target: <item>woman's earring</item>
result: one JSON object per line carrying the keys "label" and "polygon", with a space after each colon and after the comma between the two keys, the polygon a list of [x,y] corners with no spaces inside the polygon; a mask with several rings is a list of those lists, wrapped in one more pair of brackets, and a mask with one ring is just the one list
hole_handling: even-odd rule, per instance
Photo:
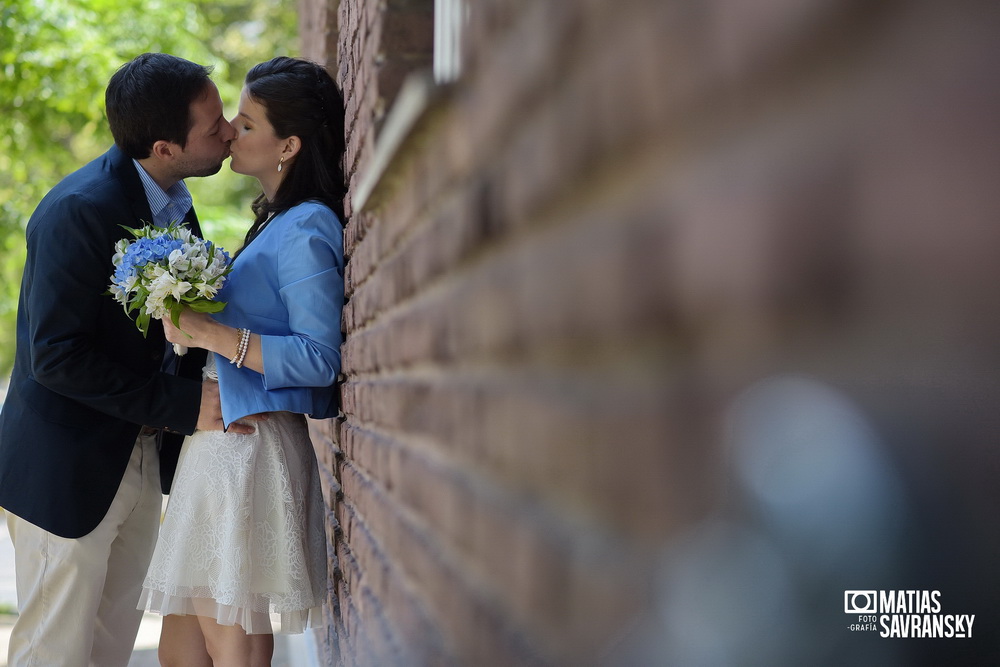
{"label": "woman's earring", "polygon": [[284,157],[282,156],[279,160],[278,166],[277,167],[277,171],[280,173],[282,170]]}

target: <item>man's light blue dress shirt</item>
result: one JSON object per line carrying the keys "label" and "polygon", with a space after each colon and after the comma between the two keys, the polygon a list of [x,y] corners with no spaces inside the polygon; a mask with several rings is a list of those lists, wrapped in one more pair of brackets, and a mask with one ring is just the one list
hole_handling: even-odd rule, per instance
{"label": "man's light blue dress shirt", "polygon": [[182,220],[191,208],[193,202],[192,197],[183,180],[177,182],[166,191],[162,189],[137,160],[132,159],[138,173],[146,194],[153,218],[151,223],[159,227],[166,227],[169,223]]}

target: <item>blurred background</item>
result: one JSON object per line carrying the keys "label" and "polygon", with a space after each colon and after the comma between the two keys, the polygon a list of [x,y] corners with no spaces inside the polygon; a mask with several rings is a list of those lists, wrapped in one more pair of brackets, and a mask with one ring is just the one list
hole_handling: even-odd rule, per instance
{"label": "blurred background", "polygon": [[[296,4],[275,0],[215,0],[202,2],[119,0],[12,0],[0,8],[0,373],[4,387],[13,361],[16,306],[24,255],[24,227],[41,197],[64,176],[105,151],[112,142],[104,113],[104,92],[108,79],[121,64],[145,51],[169,52],[214,68],[213,78],[219,87],[228,119],[235,114],[244,75],[252,65],[277,55],[297,55],[299,45]],[[227,166],[214,178],[188,180],[206,235],[227,248],[237,247],[251,218],[249,204],[258,192],[254,180],[231,172]]]}

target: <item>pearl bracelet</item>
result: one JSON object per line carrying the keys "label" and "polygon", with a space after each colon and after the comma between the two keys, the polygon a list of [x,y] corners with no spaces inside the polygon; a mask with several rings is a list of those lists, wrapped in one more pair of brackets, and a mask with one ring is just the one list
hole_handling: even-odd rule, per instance
{"label": "pearl bracelet", "polygon": [[236,353],[230,361],[231,364],[235,364],[237,368],[241,368],[243,364],[249,346],[250,334],[249,329],[243,328],[239,328],[237,332],[238,338]]}

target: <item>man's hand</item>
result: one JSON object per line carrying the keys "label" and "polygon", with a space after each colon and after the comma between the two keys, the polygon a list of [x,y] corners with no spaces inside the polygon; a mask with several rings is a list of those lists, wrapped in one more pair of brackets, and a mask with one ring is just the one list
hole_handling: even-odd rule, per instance
{"label": "man's hand", "polygon": [[[221,408],[221,403],[218,383],[211,381],[203,381],[202,388],[201,405],[196,429],[201,430],[212,430],[219,431],[224,430]],[[242,434],[251,434],[256,431],[253,426],[236,421],[229,425],[228,432]],[[251,415],[240,420],[267,420],[267,415]]]}

